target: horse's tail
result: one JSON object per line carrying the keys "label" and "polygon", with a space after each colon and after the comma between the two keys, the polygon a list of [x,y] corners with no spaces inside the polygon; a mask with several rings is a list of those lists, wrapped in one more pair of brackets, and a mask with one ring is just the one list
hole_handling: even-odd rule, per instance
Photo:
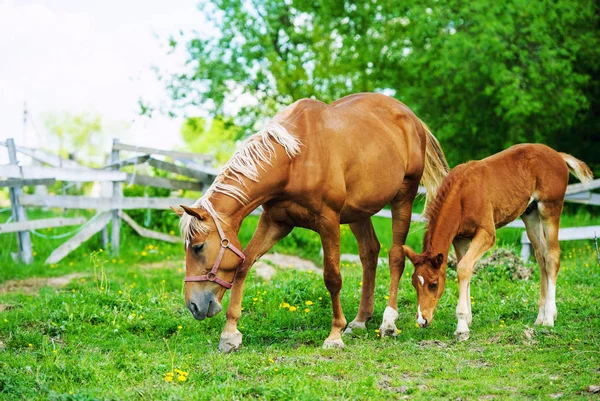
{"label": "horse's tail", "polygon": [[567,165],[569,170],[580,182],[585,183],[589,183],[593,178],[593,174],[589,167],[588,167],[586,163],[566,153],[558,152],[563,159]]}
{"label": "horse's tail", "polygon": [[426,187],[426,203],[434,200],[436,193],[444,178],[448,175],[449,167],[442,149],[438,141],[432,133],[428,126],[420,120],[419,120],[425,130],[427,143],[426,142],[425,160],[423,173],[421,183]]}

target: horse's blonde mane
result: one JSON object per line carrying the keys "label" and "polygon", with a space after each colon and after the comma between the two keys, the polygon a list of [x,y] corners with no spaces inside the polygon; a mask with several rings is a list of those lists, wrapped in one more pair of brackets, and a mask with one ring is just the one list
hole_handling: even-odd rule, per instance
{"label": "horse's blonde mane", "polygon": [[[281,145],[290,159],[296,156],[300,153],[301,142],[285,128],[281,124],[281,117],[290,113],[284,111],[266,125],[264,129],[248,138],[225,165],[215,180],[202,197],[196,201],[192,207],[201,207],[222,220],[215,210],[209,199],[210,195],[216,192],[224,194],[235,199],[243,205],[247,204],[250,200],[244,188],[247,188],[246,179],[256,182],[260,179],[259,169],[265,171],[265,165],[271,165],[276,155],[275,144]],[[181,217],[180,224],[181,235],[188,241],[195,235],[199,233],[206,234],[210,231],[210,227],[201,220],[185,214]]]}

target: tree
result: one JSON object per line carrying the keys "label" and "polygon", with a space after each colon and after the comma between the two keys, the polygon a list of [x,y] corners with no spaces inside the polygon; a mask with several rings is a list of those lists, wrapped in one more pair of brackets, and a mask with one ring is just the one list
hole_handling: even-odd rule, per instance
{"label": "tree", "polygon": [[199,117],[191,117],[186,120],[182,126],[181,130],[181,134],[187,146],[187,150],[198,153],[213,154],[218,162],[222,164],[226,162],[231,156],[235,150],[236,141],[242,137],[243,131],[240,127],[236,126],[230,118],[225,118],[218,116],[213,119],[209,129],[206,131],[206,119]]}
{"label": "tree", "polygon": [[[315,0],[256,0],[252,2],[217,0],[200,6],[220,33],[216,38],[171,38],[171,47],[186,46],[189,72],[170,77],[168,87],[177,107],[189,104],[201,104],[214,114],[234,118],[237,125],[250,129],[258,119],[272,115],[283,106],[302,97],[314,97],[327,102],[354,92],[383,91],[403,101],[430,125],[440,140],[451,164],[486,156],[517,142],[544,142],[559,149],[572,152],[592,164],[600,165],[600,152],[591,150],[598,141],[598,102],[600,98],[600,10],[592,0],[563,0],[531,2],[527,0],[487,1],[441,1],[428,4],[414,0],[357,2],[346,0],[319,1]],[[232,117],[225,112],[228,102],[235,102],[240,93],[257,99]]]}
{"label": "tree", "polygon": [[44,123],[49,133],[56,141],[55,145],[60,156],[64,158],[75,158],[87,165],[103,163],[102,155],[102,140],[103,138],[101,117],[96,114],[85,113],[75,114],[65,112],[61,114],[51,114],[46,116]]}

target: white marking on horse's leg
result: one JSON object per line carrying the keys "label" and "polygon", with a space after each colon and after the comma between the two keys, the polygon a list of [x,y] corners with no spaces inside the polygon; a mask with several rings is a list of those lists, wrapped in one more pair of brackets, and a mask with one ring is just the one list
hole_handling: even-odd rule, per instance
{"label": "white marking on horse's leg", "polygon": [[328,339],[324,341],[323,348],[325,349],[344,348],[344,344],[341,338],[339,339],[331,339],[333,340]]}
{"label": "white marking on horse's leg", "polygon": [[352,334],[354,329],[359,330],[366,330],[366,322],[361,322],[354,320],[350,322],[344,332],[344,334]]}
{"label": "white marking on horse's leg", "polygon": [[557,315],[557,311],[555,298],[556,294],[556,284],[554,280],[548,274],[548,285],[546,301],[543,320],[542,323],[545,326],[554,326],[554,320]]}
{"label": "white marking on horse's leg", "polygon": [[468,287],[468,294],[467,292],[468,299],[467,297],[468,305],[468,314],[466,318],[467,323],[470,327],[470,325],[472,321],[472,308],[471,304],[470,287],[470,281]]}
{"label": "white marking on horse's leg", "polygon": [[222,332],[219,345],[219,350],[224,353],[229,353],[237,350],[241,347],[242,343],[242,333],[238,331],[234,333]]}
{"label": "white marking on horse's leg", "polygon": [[422,326],[426,324],[427,322],[422,316],[422,311],[421,313],[420,305],[418,305],[418,310],[417,323]]}
{"label": "white marking on horse's leg", "polygon": [[418,278],[421,285],[422,287],[424,284],[424,279],[423,277],[419,275]]}
{"label": "white marking on horse's leg", "polygon": [[391,307],[387,306],[384,312],[382,324],[379,329],[381,337],[390,336],[397,336],[398,332],[395,322],[398,318],[398,312]]}

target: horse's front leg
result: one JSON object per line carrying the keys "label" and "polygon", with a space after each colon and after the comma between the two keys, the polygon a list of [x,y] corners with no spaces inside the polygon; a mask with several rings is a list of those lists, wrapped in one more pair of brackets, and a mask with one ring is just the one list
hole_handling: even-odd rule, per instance
{"label": "horse's front leg", "polygon": [[242,302],[245,280],[250,269],[256,260],[274,246],[276,242],[283,238],[291,231],[293,227],[275,222],[271,218],[267,212],[263,212],[261,216],[256,230],[253,236],[244,250],[246,258],[244,262],[240,267],[231,290],[230,302],[226,314],[227,320],[220,339],[219,350],[226,353],[234,351],[240,348],[242,343],[242,334],[237,328],[237,324],[241,316],[241,302]]}
{"label": "horse's front leg", "polygon": [[341,348],[345,345],[342,340],[342,333],[347,323],[342,310],[340,298],[340,293],[342,286],[342,279],[340,269],[340,239],[339,216],[336,215],[322,220],[318,231],[321,237],[324,254],[324,280],[326,287],[330,293],[332,304],[333,315],[331,331],[323,346],[325,348]]}
{"label": "horse's front leg", "polygon": [[456,310],[457,321],[457,328],[454,334],[456,339],[460,341],[468,340],[470,331],[469,327],[472,317],[470,302],[470,280],[475,264],[481,257],[488,250],[495,244],[495,230],[491,230],[491,235],[487,230],[479,229],[475,235],[467,251],[461,259],[457,267],[457,272],[459,284],[459,299]]}

